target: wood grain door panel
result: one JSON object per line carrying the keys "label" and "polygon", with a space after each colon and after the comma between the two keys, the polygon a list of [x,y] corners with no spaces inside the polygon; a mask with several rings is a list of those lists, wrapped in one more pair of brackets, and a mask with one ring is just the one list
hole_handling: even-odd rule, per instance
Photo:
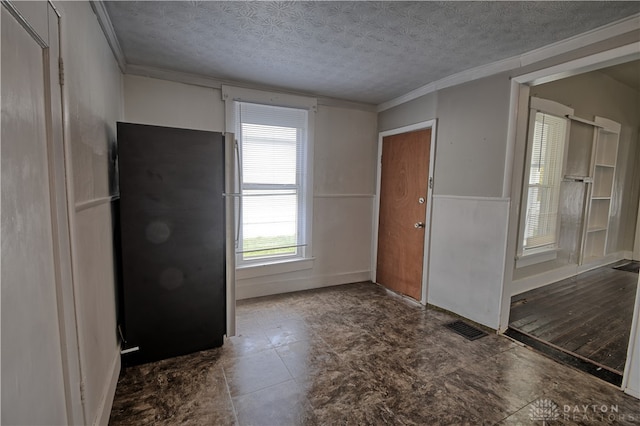
{"label": "wood grain door panel", "polygon": [[[392,290],[409,296],[417,300],[421,300],[425,228],[416,228],[415,224],[425,222],[428,187],[431,128],[387,137],[383,138],[381,173],[380,204],[376,281]],[[423,203],[418,202],[420,198],[425,199]]]}

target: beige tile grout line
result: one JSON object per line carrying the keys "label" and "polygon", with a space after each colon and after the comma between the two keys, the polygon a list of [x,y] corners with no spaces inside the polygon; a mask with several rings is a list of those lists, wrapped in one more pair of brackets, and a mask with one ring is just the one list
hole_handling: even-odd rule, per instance
{"label": "beige tile grout line", "polygon": [[229,397],[232,406],[235,422],[236,425],[240,425],[237,415],[237,411],[234,404],[233,399],[231,396],[229,386],[224,367],[222,366],[221,365],[222,372],[226,387],[227,393]]}

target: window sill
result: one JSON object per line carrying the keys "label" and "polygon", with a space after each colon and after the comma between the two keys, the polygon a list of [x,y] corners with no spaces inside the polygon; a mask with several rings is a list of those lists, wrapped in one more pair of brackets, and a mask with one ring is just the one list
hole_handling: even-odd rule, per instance
{"label": "window sill", "polygon": [[554,260],[557,258],[557,248],[542,248],[529,251],[527,254],[520,255],[516,260],[516,268],[520,268],[536,264]]}
{"label": "window sill", "polygon": [[236,279],[240,280],[265,276],[312,269],[315,258],[299,258],[297,259],[290,259],[279,261],[274,261],[266,263],[261,263],[238,266],[236,269]]}

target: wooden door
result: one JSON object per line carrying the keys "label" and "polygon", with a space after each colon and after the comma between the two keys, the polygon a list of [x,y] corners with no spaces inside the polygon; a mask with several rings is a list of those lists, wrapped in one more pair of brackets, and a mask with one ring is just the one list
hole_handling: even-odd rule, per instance
{"label": "wooden door", "polygon": [[383,138],[381,174],[377,262],[376,281],[390,289],[409,296],[417,300],[421,300],[424,251],[424,243],[426,226],[425,222],[427,201],[431,137],[431,128],[417,131],[390,136]]}

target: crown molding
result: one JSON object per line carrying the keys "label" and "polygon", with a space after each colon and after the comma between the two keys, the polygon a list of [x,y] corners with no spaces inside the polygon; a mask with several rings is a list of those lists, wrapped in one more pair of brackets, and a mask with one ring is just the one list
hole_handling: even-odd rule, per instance
{"label": "crown molding", "polygon": [[640,28],[640,13],[631,16],[575,36],[530,51],[525,53],[457,73],[420,87],[406,94],[382,103],[378,105],[377,111],[381,112],[428,94],[449,87],[508,71],[520,68],[597,43],[629,32],[636,31]]}
{"label": "crown molding", "polygon": [[623,63],[635,60],[640,59],[640,43],[633,43],[612,49],[583,57],[529,73],[520,75],[513,77],[513,81],[532,85],[537,85],[546,83],[573,76],[579,74],[594,71],[606,67],[614,66]]}
{"label": "crown molding", "polygon": [[230,84],[231,82],[225,80],[213,78],[202,75],[188,73],[161,68],[142,65],[127,64],[124,74],[131,75],[154,78],[164,80],[210,88],[221,89],[223,84]]}
{"label": "crown molding", "polygon": [[373,112],[377,112],[377,105],[326,97],[319,97],[314,94],[293,91],[281,88],[262,85],[257,85],[239,81],[213,78],[203,75],[187,73],[166,69],[146,66],[129,64],[126,67],[124,74],[153,78],[187,84],[222,90],[222,85],[226,85],[249,89],[274,92],[299,96],[312,97],[316,98],[318,105],[351,109]]}
{"label": "crown molding", "polygon": [[96,16],[100,26],[110,47],[115,58],[122,73],[124,74],[127,66],[125,56],[122,50],[113,26],[110,18],[103,1],[101,0],[91,0],[90,4]]}

